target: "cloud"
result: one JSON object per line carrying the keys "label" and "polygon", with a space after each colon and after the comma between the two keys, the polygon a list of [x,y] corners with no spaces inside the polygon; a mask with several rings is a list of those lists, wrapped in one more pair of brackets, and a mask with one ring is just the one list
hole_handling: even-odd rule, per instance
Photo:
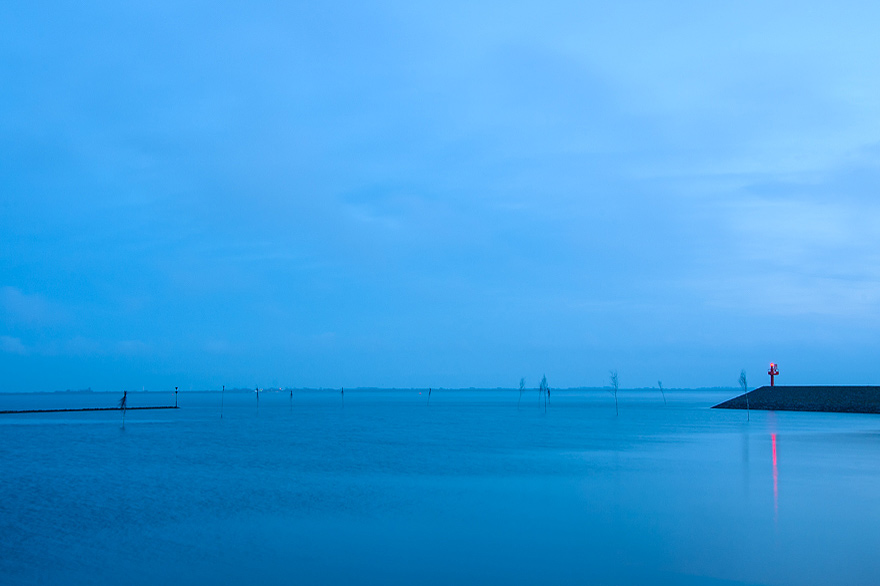
{"label": "cloud", "polygon": [[117,353],[126,356],[136,356],[145,355],[149,353],[151,349],[150,345],[143,341],[139,340],[125,340],[119,342],[115,345]]}
{"label": "cloud", "polygon": [[29,352],[22,341],[18,338],[2,335],[4,336],[0,336],[0,352],[21,355],[25,355]]}
{"label": "cloud", "polygon": [[26,294],[16,287],[5,286],[0,289],[0,314],[5,322],[10,325],[41,326],[58,323],[63,320],[64,314],[59,307],[51,303],[39,294]]}
{"label": "cloud", "polygon": [[226,355],[232,353],[236,348],[226,340],[216,339],[208,339],[203,346],[204,351],[210,354]]}
{"label": "cloud", "polygon": [[69,340],[62,345],[63,353],[75,356],[92,356],[104,353],[104,349],[100,343],[95,340],[81,336],[77,336]]}

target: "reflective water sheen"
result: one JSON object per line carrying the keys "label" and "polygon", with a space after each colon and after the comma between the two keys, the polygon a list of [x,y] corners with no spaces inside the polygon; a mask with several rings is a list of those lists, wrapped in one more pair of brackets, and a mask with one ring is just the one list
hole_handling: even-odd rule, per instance
{"label": "reflective water sheen", "polygon": [[[225,393],[222,420],[220,393],[181,393],[179,411],[128,411],[123,430],[119,412],[0,415],[0,584],[487,584],[875,584],[880,576],[880,417],[867,415],[752,412],[709,410],[731,393],[668,391],[666,406],[659,393],[621,391],[619,417],[608,392],[555,392],[547,411],[535,392],[501,391],[433,391],[375,391],[279,393]],[[115,404],[117,394],[0,395],[0,409]],[[174,403],[173,393],[130,393],[131,405]]]}

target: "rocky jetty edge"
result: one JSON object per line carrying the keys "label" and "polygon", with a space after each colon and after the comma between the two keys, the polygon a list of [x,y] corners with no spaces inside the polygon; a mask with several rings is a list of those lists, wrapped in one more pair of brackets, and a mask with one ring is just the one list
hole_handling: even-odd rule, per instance
{"label": "rocky jetty edge", "polygon": [[754,390],[721,403],[712,407],[718,409],[742,409],[792,411],[863,413],[880,413],[880,386],[763,386]]}

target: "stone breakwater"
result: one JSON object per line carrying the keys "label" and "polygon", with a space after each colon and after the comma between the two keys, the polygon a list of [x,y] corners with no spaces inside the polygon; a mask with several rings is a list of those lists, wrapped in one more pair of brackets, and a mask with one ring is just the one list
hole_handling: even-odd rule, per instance
{"label": "stone breakwater", "polygon": [[748,409],[759,410],[866,413],[880,413],[880,386],[764,386],[714,406],[719,409],[746,409],[748,396]]}
{"label": "stone breakwater", "polygon": [[103,407],[81,408],[42,409],[16,410],[1,410],[0,414],[42,413],[76,412],[97,411],[124,411],[144,410],[167,409],[176,409],[179,407],[173,406],[153,406],[121,407]]}

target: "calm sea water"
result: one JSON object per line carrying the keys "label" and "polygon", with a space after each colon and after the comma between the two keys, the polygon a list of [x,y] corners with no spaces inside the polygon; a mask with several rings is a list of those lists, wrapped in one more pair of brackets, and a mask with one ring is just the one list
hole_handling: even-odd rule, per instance
{"label": "calm sea water", "polygon": [[[220,393],[181,393],[179,410],[128,412],[123,430],[119,412],[0,415],[0,582],[4,584],[641,584],[877,584],[880,566],[880,417],[867,415],[752,412],[709,410],[732,393],[668,391],[666,406],[659,393],[621,391],[619,417],[610,394],[597,391],[555,392],[547,412],[535,392],[499,391],[433,391],[374,391],[352,391],[279,393],[225,393],[222,419]],[[91,394],[0,395],[0,409],[115,404],[119,395]],[[173,404],[173,394],[130,393],[130,404]]]}

